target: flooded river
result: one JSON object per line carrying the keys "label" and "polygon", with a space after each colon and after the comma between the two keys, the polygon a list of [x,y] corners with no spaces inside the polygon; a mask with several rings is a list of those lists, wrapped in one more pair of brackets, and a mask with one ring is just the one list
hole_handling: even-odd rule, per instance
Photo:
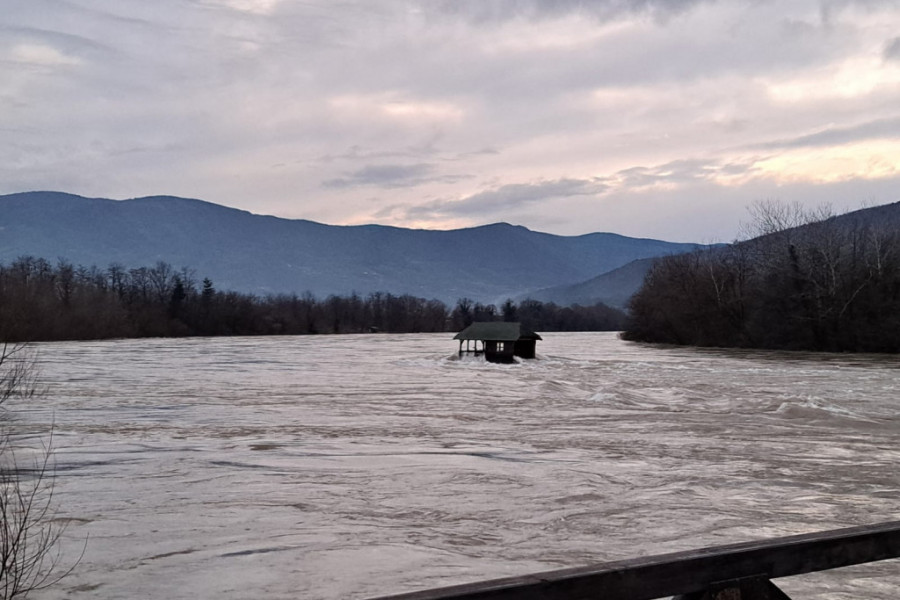
{"label": "flooded river", "polygon": [[[42,344],[37,347],[47,397],[31,405],[14,405],[17,427],[54,430],[59,516],[69,519],[65,553],[85,553],[73,574],[35,598],[160,599],[353,599],[657,553],[900,519],[900,359],[893,357],[698,350],[635,345],[607,333],[544,335],[536,360],[517,365],[498,365],[456,356],[451,334],[108,341]],[[900,593],[900,560],[778,581],[788,593],[817,598],[896,598]]]}

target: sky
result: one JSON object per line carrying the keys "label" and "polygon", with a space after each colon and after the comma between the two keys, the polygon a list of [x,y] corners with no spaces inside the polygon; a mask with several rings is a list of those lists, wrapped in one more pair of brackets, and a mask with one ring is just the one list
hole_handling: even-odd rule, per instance
{"label": "sky", "polygon": [[900,200],[900,1],[894,0],[418,0],[5,0],[0,16],[0,194],[46,189],[116,199],[165,194],[196,198],[257,213],[337,224],[378,224],[447,230],[503,221],[563,236],[603,231],[675,241],[729,242],[750,218],[747,207],[762,200],[832,207],[836,212]]}

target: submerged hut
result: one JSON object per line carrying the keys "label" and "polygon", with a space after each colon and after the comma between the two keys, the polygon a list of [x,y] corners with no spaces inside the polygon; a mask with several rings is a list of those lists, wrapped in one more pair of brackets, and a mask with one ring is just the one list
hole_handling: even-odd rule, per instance
{"label": "submerged hut", "polygon": [[484,354],[486,360],[493,362],[514,362],[514,356],[525,358],[535,358],[536,341],[542,339],[538,334],[523,327],[520,323],[512,322],[475,322],[456,335],[454,339],[460,342],[459,351],[460,357],[465,353]]}

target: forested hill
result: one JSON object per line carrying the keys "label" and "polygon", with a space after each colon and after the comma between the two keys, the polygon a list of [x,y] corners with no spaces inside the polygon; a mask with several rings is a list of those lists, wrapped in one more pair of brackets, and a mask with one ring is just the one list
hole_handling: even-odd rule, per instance
{"label": "forested hill", "polygon": [[731,246],[662,258],[651,268],[641,289],[630,301],[630,315],[624,336],[630,340],[713,346],[731,346],[836,351],[900,352],[900,202],[826,218],[821,214],[805,215],[795,207],[769,203],[756,213],[759,236]]}
{"label": "forested hill", "polygon": [[31,192],[0,196],[0,262],[9,262],[27,255],[85,265],[139,267],[164,261],[178,268],[187,267],[212,279],[219,289],[261,294],[311,292],[317,296],[380,292],[435,298],[451,303],[464,296],[489,303],[541,288],[583,281],[637,259],[687,251],[696,245],[626,237],[610,233],[595,233],[574,237],[556,236],[502,223],[452,231],[414,230],[383,226],[331,226],[308,221],[262,216],[198,200],[158,196],[121,201],[90,198],[56,192]]}

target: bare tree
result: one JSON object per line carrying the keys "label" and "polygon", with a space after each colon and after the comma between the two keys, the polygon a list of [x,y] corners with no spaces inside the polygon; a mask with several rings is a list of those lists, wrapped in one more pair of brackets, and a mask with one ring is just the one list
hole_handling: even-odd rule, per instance
{"label": "bare tree", "polygon": [[900,237],[892,212],[853,214],[831,217],[827,206],[809,211],[801,205],[760,202],[749,208],[755,222],[747,231],[757,237],[722,248],[662,258],[648,274],[640,291],[631,299],[630,318],[623,337],[634,340],[704,345],[843,351],[900,352],[900,317],[896,308],[900,302]]}
{"label": "bare tree", "polygon": [[739,230],[739,239],[749,239],[784,232],[808,224],[827,220],[835,215],[831,205],[825,204],[811,208],[805,206],[799,202],[784,202],[770,199],[756,201],[750,204],[747,209],[751,217],[750,223],[741,223]]}
{"label": "bare tree", "polygon": [[[52,436],[29,461],[19,455],[26,449],[18,447],[19,438],[13,434],[5,406],[0,407],[0,460],[0,599],[26,598],[30,593],[50,586],[69,573],[73,567],[61,570],[60,538],[65,529],[64,523],[56,518],[51,457]],[[38,392],[34,358],[26,345],[3,343],[0,352],[0,406],[13,398],[33,398]]]}
{"label": "bare tree", "polygon": [[[3,342],[0,351],[0,407],[13,396],[32,397],[37,393],[36,371],[34,367],[34,360],[24,344],[11,344]],[[6,414],[0,413],[0,419],[4,418]]]}

